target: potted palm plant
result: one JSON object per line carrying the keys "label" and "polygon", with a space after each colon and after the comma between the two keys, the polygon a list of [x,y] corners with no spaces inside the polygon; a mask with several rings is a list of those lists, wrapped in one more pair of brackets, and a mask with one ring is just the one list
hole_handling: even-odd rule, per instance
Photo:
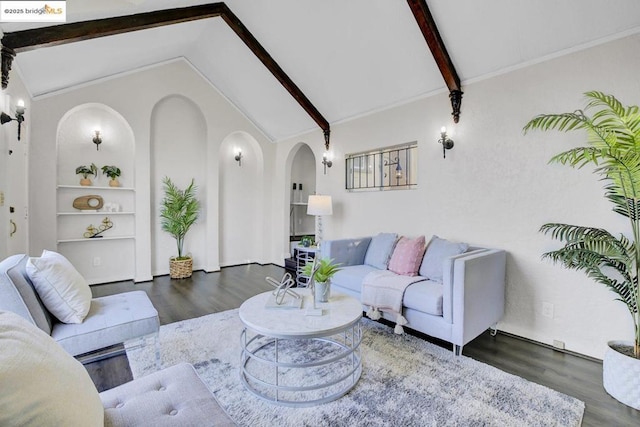
{"label": "potted palm plant", "polygon": [[302,270],[302,273],[314,281],[314,293],[316,301],[321,302],[327,302],[330,295],[330,280],[333,275],[341,269],[339,264],[333,263],[333,259],[323,258],[314,262],[306,263]]}
{"label": "potted palm plant", "polygon": [[540,231],[564,242],[563,248],[543,254],[544,257],[571,269],[585,272],[587,276],[613,291],[628,308],[634,324],[634,342],[610,341],[603,363],[603,381],[606,391],[619,401],[640,410],[640,395],[637,391],[640,387],[640,237],[640,108],[636,106],[623,106],[614,96],[595,91],[585,93],[588,101],[585,111],[594,111],[590,116],[580,110],[569,113],[539,115],[524,126],[524,133],[533,130],[586,131],[588,146],[574,148],[556,155],[549,161],[578,168],[591,164],[595,166],[594,173],[600,176],[605,183],[605,196],[613,205],[613,211],[627,218],[631,233],[629,238],[623,234],[616,236],[602,228],[556,223],[549,223],[542,226]]}
{"label": "potted palm plant", "polygon": [[80,181],[80,185],[85,186],[89,186],[93,184],[89,176],[90,175],[96,176],[98,171],[98,170],[95,164],[91,162],[90,166],[81,165],[76,168],[76,174],[79,175],[81,174],[83,177]]}
{"label": "potted palm plant", "polygon": [[114,187],[119,187],[120,185],[118,178],[121,174],[121,170],[117,166],[111,165],[106,165],[101,168],[103,174],[110,178],[109,186]]}
{"label": "potted palm plant", "polygon": [[196,188],[193,178],[188,187],[183,190],[179,189],[171,180],[168,176],[163,178],[163,186],[165,195],[161,203],[161,211],[160,213],[162,229],[175,238],[177,244],[178,256],[170,258],[170,277],[178,279],[190,277],[192,273],[193,264],[191,255],[183,253],[184,238],[191,226],[198,220],[200,204],[195,196]]}

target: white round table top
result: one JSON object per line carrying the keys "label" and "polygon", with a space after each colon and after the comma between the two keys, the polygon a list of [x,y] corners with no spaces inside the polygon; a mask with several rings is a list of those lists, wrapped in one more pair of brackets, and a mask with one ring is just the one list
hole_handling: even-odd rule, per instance
{"label": "white round table top", "polygon": [[245,326],[260,334],[276,338],[292,339],[299,338],[311,338],[329,336],[341,332],[354,325],[361,319],[363,311],[362,304],[356,298],[340,293],[332,293],[327,303],[317,303],[317,307],[322,309],[322,315],[313,315],[307,314],[307,309],[313,307],[313,301],[308,289],[293,288],[293,290],[305,298],[301,309],[265,308],[271,292],[266,292],[255,296],[245,301],[239,309],[239,316]]}

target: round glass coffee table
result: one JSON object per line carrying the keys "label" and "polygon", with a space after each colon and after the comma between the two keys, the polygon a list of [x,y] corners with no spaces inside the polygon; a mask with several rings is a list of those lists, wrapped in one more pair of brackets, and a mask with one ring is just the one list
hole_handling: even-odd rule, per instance
{"label": "round glass coffee table", "polygon": [[239,309],[239,316],[245,327],[241,334],[242,351],[240,378],[247,390],[264,400],[275,404],[297,407],[312,406],[337,399],[353,388],[359,379],[362,371],[362,361],[360,349],[362,334],[360,322],[362,315],[362,305],[357,299],[343,294],[333,294],[327,303],[319,303],[317,307],[322,308],[322,315],[307,315],[307,308],[312,307],[313,302],[308,289],[295,288],[295,292],[304,298],[302,308],[266,308],[271,292],[260,294],[245,301]]}

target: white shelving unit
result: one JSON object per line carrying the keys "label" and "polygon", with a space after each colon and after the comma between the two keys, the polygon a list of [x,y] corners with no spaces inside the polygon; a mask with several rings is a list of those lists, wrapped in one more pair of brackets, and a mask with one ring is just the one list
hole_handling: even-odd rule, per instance
{"label": "white shelving unit", "polygon": [[[90,284],[132,279],[135,274],[135,259],[131,256],[135,248],[135,189],[127,187],[83,186],[77,185],[57,185],[57,229],[56,233],[58,250],[69,259]],[[73,200],[79,196],[96,195],[102,197],[105,203],[118,203],[122,210],[117,212],[103,210],[78,210],[73,207]],[[88,238],[83,236],[89,224],[98,227],[105,216],[112,221],[113,227],[105,231],[102,237]]]}
{"label": "white shelving unit", "polygon": [[308,215],[306,214],[308,202],[295,202],[291,203],[290,212],[290,236],[298,237],[306,235],[312,235],[316,232],[311,227],[310,229]]}

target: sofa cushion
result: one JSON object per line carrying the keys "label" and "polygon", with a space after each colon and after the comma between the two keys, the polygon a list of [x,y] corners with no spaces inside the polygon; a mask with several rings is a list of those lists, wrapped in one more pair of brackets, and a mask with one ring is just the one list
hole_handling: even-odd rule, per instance
{"label": "sofa cushion", "polygon": [[388,263],[396,243],[398,237],[396,233],[379,233],[378,235],[373,237],[369,245],[365,256],[364,263],[382,270],[387,269]]}
{"label": "sofa cushion", "polygon": [[132,339],[155,333],[159,330],[158,313],[144,291],[132,291],[93,299],[90,311],[82,324],[73,324],[55,323],[52,332],[52,337],[68,352],[74,356],[110,346]]}
{"label": "sofa cushion", "polygon": [[430,280],[424,280],[411,284],[405,291],[403,301],[403,305],[407,308],[414,309],[429,314],[437,316],[443,316],[443,287],[442,283],[437,282]]}
{"label": "sofa cushion", "polygon": [[44,250],[40,258],[30,257],[26,266],[27,273],[44,304],[51,313],[63,323],[81,323],[88,313],[91,303],[92,295],[88,283],[64,256],[56,252]]}
{"label": "sofa cushion", "polygon": [[402,236],[399,240],[394,248],[393,253],[389,262],[388,269],[393,272],[402,275],[415,276],[417,275],[425,248],[425,237],[423,236],[413,239]]}
{"label": "sofa cushion", "polygon": [[34,325],[15,313],[0,311],[0,381],[0,425],[33,426],[102,426],[104,422],[104,410],[97,391],[86,370],[79,362],[69,355],[50,337]]}
{"label": "sofa cushion", "polygon": [[231,426],[236,425],[219,405],[214,396],[203,382],[190,364],[181,363],[106,391],[100,394],[105,410],[105,426],[112,426]]}
{"label": "sofa cushion", "polygon": [[368,265],[354,265],[352,266],[342,267],[341,270],[334,274],[331,280],[332,285],[336,285],[360,293],[362,289],[362,282],[367,274],[373,271],[379,271],[376,268]]}
{"label": "sofa cushion", "polygon": [[442,283],[443,279],[443,263],[446,258],[466,252],[469,246],[466,243],[452,242],[434,235],[428,245],[423,258],[419,271],[420,275],[429,279]]}
{"label": "sofa cushion", "polygon": [[42,303],[26,273],[26,264],[29,256],[22,254],[11,256],[0,262],[0,310],[4,310],[13,312],[32,322],[50,336],[53,322],[52,316],[46,309]]}

